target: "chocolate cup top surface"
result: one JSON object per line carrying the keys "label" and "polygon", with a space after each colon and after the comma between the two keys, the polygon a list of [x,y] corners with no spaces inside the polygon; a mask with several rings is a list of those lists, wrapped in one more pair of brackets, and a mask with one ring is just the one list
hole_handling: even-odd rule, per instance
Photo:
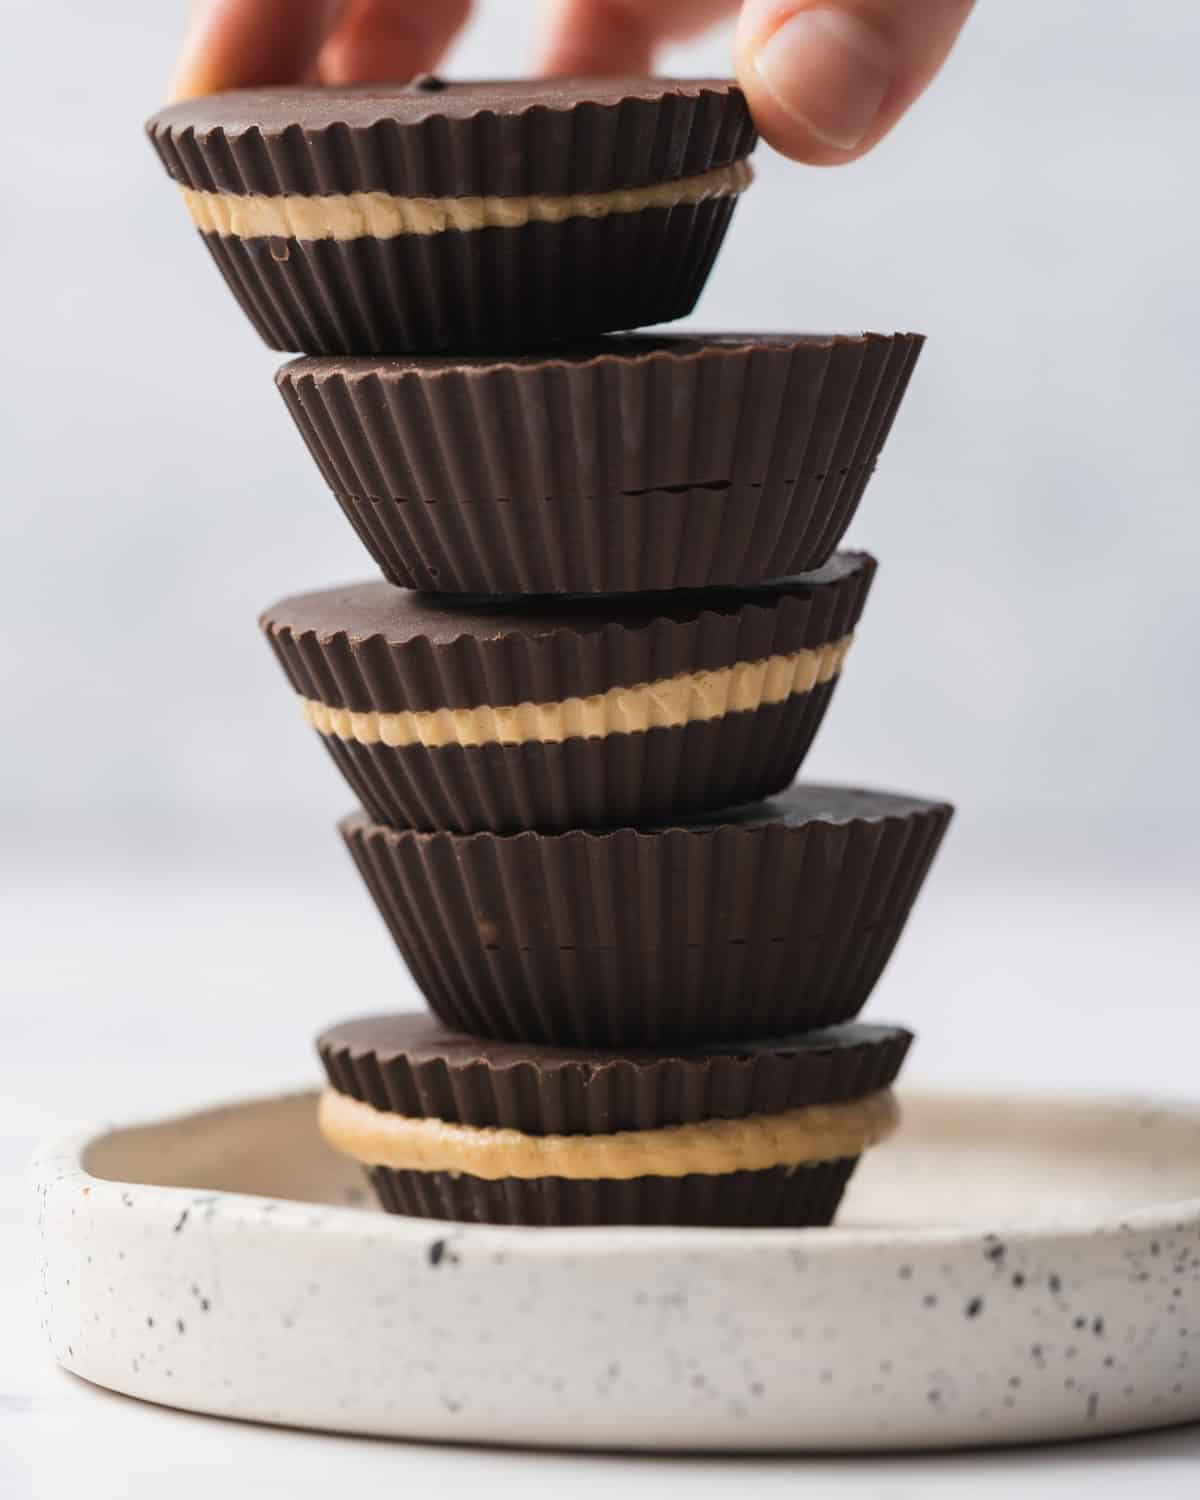
{"label": "chocolate cup top surface", "polygon": [[451,1068],[483,1066],[493,1070],[526,1064],[543,1073],[569,1067],[589,1078],[607,1068],[624,1065],[652,1070],[682,1062],[706,1068],[716,1061],[749,1061],[764,1056],[785,1058],[837,1053],[912,1035],[896,1025],[859,1022],[766,1039],[737,1040],[669,1051],[653,1050],[619,1050],[546,1046],[485,1039],[452,1030],[421,1011],[355,1017],[327,1028],[318,1039],[318,1049],[345,1048],[359,1054],[371,1053],[382,1062],[404,1055],[414,1067],[429,1061],[441,1061]]}
{"label": "chocolate cup top surface", "polygon": [[873,559],[861,552],[841,552],[815,571],[793,578],[733,588],[674,590],[628,595],[463,596],[409,591],[375,580],[291,596],[266,610],[260,618],[265,630],[314,634],[319,641],[343,636],[355,644],[377,639],[388,646],[404,646],[422,638],[435,648],[466,639],[488,643],[510,638],[541,638],[563,631],[584,636],[615,626],[634,631],[662,620],[689,624],[707,614],[734,615],[753,605],[768,607],[786,596],[803,597],[873,570]]}
{"label": "chocolate cup top surface", "polygon": [[893,1083],[913,1038],[903,1027],[854,1023],[796,1036],[667,1052],[598,1050],[536,1046],[487,1040],[450,1031],[423,1012],[366,1017],[332,1026],[317,1041],[318,1050],[333,1088],[381,1110],[462,1124],[513,1128],[532,1134],[593,1134],[760,1114],[863,1097]]}
{"label": "chocolate cup top surface", "polygon": [[293,129],[322,130],[341,125],[357,131],[385,122],[419,126],[433,119],[471,120],[484,115],[511,117],[538,111],[561,114],[589,106],[610,110],[628,101],[657,104],[671,97],[694,98],[708,92],[731,98],[740,92],[731,78],[670,79],[639,75],[479,80],[442,80],[423,75],[408,82],[382,82],[335,86],[290,85],[232,89],[174,103],[157,112],[148,123],[152,128],[191,129],[199,133],[218,129],[230,134],[258,131],[267,137]]}
{"label": "chocolate cup top surface", "polygon": [[319,380],[332,377],[350,381],[375,377],[384,381],[406,377],[431,378],[451,373],[484,379],[495,373],[527,370],[535,372],[562,367],[619,367],[631,364],[692,362],[711,359],[738,358],[757,349],[787,353],[797,350],[829,350],[838,346],[889,343],[896,339],[923,342],[923,336],[915,333],[884,333],[864,330],[848,332],[698,332],[685,334],[615,334],[573,341],[551,351],[492,354],[385,356],[302,356],[287,363],[276,374],[277,383],[285,386],[305,376]]}
{"label": "chocolate cup top surface", "polygon": [[948,822],[954,811],[951,803],[910,794],[803,781],[768,799],[714,812],[641,824],[634,828],[579,828],[553,834],[529,830],[503,835],[485,832],[467,834],[381,827],[361,813],[350,814],[340,825],[346,834],[367,830],[391,839],[437,840],[442,839],[573,841],[651,839],[670,834],[689,834],[702,837],[732,830],[747,834],[766,829],[806,829],[816,825],[841,826],[852,823],[876,823],[886,820],[903,820],[917,815],[934,814]]}
{"label": "chocolate cup top surface", "polygon": [[474,82],[371,84],[346,87],[277,87],[229,91],[174,104],[152,116],[146,128],[169,173],[182,183],[207,192],[325,194],[375,190],[423,197],[607,191],[696,175],[747,156],[757,139],[744,97],[732,79],[582,78]]}
{"label": "chocolate cup top surface", "polygon": [[780,826],[790,829],[806,828],[816,824],[837,826],[855,822],[875,823],[887,819],[903,819],[930,812],[949,817],[953,810],[949,803],[913,795],[840,785],[799,782],[772,798],[715,814],[675,820],[641,829],[643,833],[652,834],[677,829],[702,835],[734,827],[748,831]]}

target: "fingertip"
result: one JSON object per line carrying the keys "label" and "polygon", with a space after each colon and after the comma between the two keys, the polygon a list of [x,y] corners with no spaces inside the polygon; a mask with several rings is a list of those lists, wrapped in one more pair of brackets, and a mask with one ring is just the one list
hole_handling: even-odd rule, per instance
{"label": "fingertip", "polygon": [[180,59],[170,79],[167,95],[168,103],[175,103],[204,96],[218,91],[222,85],[203,65],[185,57]]}
{"label": "fingertip", "polygon": [[221,84],[213,78],[205,30],[197,17],[189,29],[182,46],[168,85],[168,101],[172,103],[202,96],[215,91]]}
{"label": "fingertip", "polygon": [[297,82],[309,73],[321,44],[344,9],[345,0],[198,0],[168,89],[172,101],[199,97],[232,88],[256,87]]}

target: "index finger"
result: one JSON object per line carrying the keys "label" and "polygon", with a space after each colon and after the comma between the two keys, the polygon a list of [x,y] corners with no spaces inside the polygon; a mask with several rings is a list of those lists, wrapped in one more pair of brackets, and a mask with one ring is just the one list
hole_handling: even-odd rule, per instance
{"label": "index finger", "polygon": [[173,100],[191,98],[230,88],[293,83],[303,80],[314,66],[319,51],[341,15],[346,0],[195,0],[189,30],[172,80],[170,95]]}

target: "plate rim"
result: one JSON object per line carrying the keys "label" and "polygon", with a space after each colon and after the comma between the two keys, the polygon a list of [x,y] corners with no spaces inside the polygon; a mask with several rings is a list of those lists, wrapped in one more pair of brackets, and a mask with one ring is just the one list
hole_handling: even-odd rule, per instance
{"label": "plate rim", "polygon": [[[220,1189],[162,1185],[96,1176],[85,1164],[87,1153],[107,1139],[128,1132],[163,1128],[216,1115],[317,1097],[320,1089],[303,1087],[246,1095],[149,1119],[88,1127],[42,1142],[33,1153],[29,1172],[35,1195],[71,1182],[98,1198],[115,1198],[133,1191],[159,1205],[192,1206],[199,1199],[222,1202],[221,1220],[252,1219],[261,1226],[266,1204],[272,1229],[309,1237],[336,1233],[355,1239],[389,1236],[398,1241],[427,1243],[430,1236],[447,1241],[465,1234],[536,1255],[568,1252],[573,1258],[674,1250],[689,1254],[779,1251],[820,1257],[880,1249],[967,1246],[1001,1235],[1009,1244],[1080,1244],[1098,1237],[1200,1226],[1200,1196],[1167,1200],[1116,1214],[1042,1222],[999,1221],[994,1232],[977,1226],[842,1226],[758,1229],[651,1226],[542,1227],[475,1224],[374,1213],[357,1208]],[[1200,1131],[1200,1102],[1151,1095],[932,1087],[902,1089],[901,1100],[931,1099],[943,1105],[1035,1105],[1064,1111],[1164,1113],[1192,1120]]]}

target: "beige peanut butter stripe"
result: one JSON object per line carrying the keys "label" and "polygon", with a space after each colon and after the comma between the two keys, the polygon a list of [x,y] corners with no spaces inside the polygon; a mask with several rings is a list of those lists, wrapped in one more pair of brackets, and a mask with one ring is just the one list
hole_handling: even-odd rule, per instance
{"label": "beige peanut butter stripe", "polygon": [[573,1179],[625,1180],[645,1176],[711,1175],[805,1165],[856,1156],[894,1131],[900,1114],[893,1094],[887,1089],[853,1101],[794,1109],[786,1112],[598,1135],[529,1135],[514,1129],[470,1126],[385,1112],[328,1088],[319,1099],[319,1126],[326,1140],[336,1149],[365,1164],[403,1170],[460,1172],[484,1179],[555,1177]]}
{"label": "beige peanut butter stripe", "polygon": [[840,671],[852,636],[822,646],[708,671],[678,675],[628,687],[615,687],[603,694],[542,703],[421,711],[357,712],[302,698],[303,712],[309,724],[323,734],[368,745],[444,747],[537,742],[557,743],[570,738],[646,732],[656,728],[676,728],[778,703],[834,679]]}
{"label": "beige peanut butter stripe", "polygon": [[566,195],[435,197],[403,197],[377,191],[330,195],[236,195],[183,187],[183,196],[194,223],[202,232],[242,238],[269,237],[349,240],[362,237],[387,238],[402,235],[431,235],[450,230],[474,230],[490,227],[518,227],[531,222],[557,223],[575,217],[593,218],[701,202],[709,198],[740,193],[748,186],[753,176],[749,161],[743,160],[692,177],[636,188]]}

